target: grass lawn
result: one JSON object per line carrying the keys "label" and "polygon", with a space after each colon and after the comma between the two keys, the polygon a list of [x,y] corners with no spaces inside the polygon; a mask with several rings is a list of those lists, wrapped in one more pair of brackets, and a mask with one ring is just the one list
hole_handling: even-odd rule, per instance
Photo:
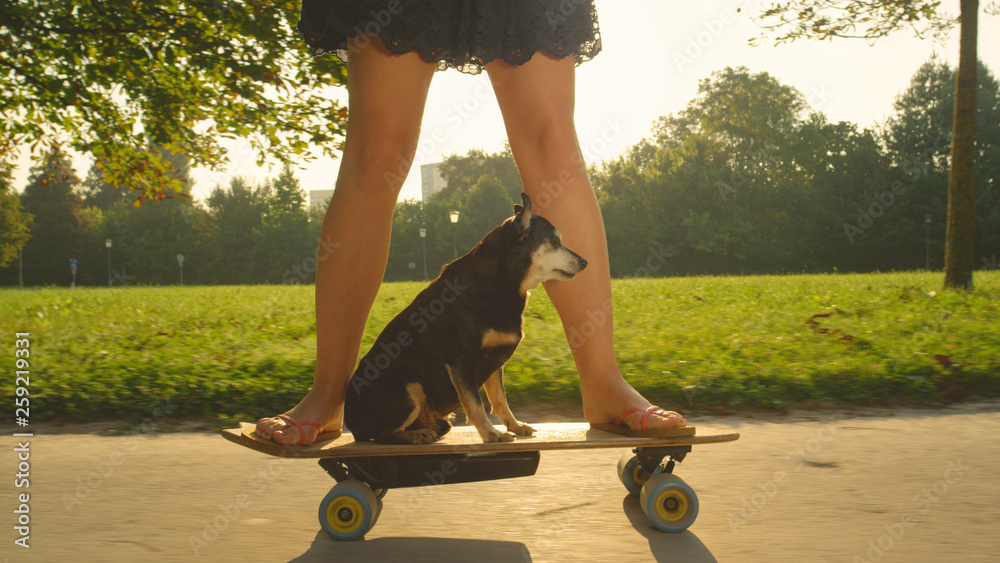
{"label": "grass lawn", "polygon": [[[902,404],[933,405],[972,398],[1000,396],[1000,271],[977,272],[973,292],[941,291],[941,273],[634,279],[614,280],[617,348],[623,371],[636,388],[664,407],[717,411],[745,408],[783,409],[789,407]],[[30,404],[32,421],[110,419],[143,420],[167,404],[174,418],[201,417],[227,422],[277,413],[296,403],[311,383],[315,351],[312,286],[232,286],[228,287],[162,287],[0,290],[0,313],[7,328],[9,375],[0,382],[0,396],[9,406],[15,402],[14,332],[30,332]],[[514,401],[579,402],[578,381],[559,320],[543,289],[534,290],[526,311],[526,337],[505,370],[507,392]],[[366,330],[363,354],[383,326],[423,287],[421,283],[393,283],[382,286]]]}

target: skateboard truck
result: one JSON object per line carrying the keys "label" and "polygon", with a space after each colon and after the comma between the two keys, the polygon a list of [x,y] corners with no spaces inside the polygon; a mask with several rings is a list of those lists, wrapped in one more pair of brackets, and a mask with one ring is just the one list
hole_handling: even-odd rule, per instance
{"label": "skateboard truck", "polygon": [[[641,469],[649,475],[653,475],[657,473],[672,473],[676,462],[681,462],[691,450],[693,448],[689,445],[687,446],[653,447],[638,447],[631,451],[637,455]],[[664,458],[670,458],[662,471],[657,471],[661,464]]]}

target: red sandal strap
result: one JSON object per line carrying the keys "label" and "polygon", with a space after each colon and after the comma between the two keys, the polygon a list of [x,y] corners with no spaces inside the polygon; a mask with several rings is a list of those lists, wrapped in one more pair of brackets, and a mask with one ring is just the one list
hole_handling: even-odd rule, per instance
{"label": "red sandal strap", "polygon": [[644,409],[640,408],[633,408],[626,411],[620,416],[618,418],[614,423],[615,426],[621,425],[621,424],[625,418],[634,413],[643,412]]}
{"label": "red sandal strap", "polygon": [[[643,432],[648,430],[647,424],[647,420],[650,414],[657,412],[666,412],[658,406],[652,406],[644,410],[644,414],[641,420],[640,428]],[[641,409],[635,409],[638,410],[643,410]]]}
{"label": "red sandal strap", "polygon": [[286,415],[281,414],[276,417],[288,423],[282,428],[282,433],[293,426],[298,429],[300,437],[296,445],[300,445],[304,442],[305,436],[305,432],[302,426],[305,425],[310,425],[316,427],[318,433],[322,432],[322,426],[318,423],[314,421],[302,421],[300,422]]}

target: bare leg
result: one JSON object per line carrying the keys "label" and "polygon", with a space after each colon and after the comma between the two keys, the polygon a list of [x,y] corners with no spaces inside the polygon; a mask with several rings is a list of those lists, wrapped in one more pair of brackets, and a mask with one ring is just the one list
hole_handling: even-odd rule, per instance
{"label": "bare leg", "polygon": [[[571,282],[550,281],[544,286],[561,317],[580,377],[585,419],[592,423],[610,423],[629,408],[650,406],[649,402],[625,381],[618,367],[614,349],[610,275],[606,237],[601,212],[587,174],[573,122],[575,78],[575,63],[571,57],[555,59],[543,50],[522,66],[514,66],[498,60],[486,65],[505,123],[512,152],[521,175],[526,193],[531,197],[536,212],[549,220],[562,232],[567,246],[588,260],[588,267]],[[667,428],[687,425],[686,421],[677,413],[651,415],[647,422],[648,428]],[[623,421],[634,429],[638,429],[642,415],[638,412]]]}
{"label": "bare leg", "polygon": [[[366,321],[381,282],[387,262],[392,216],[398,193],[416,150],[426,96],[436,65],[426,62],[416,53],[392,55],[375,39],[351,53],[348,65],[349,87],[349,107],[346,143],[334,192],[321,229],[316,277],[317,359],[313,385],[306,397],[285,414],[299,421],[313,420],[330,431],[341,427],[346,390],[357,361]],[[285,423],[278,418],[263,418],[257,424],[258,435],[280,443],[297,443],[300,438],[298,429],[280,430]],[[304,444],[313,442],[318,432],[311,426],[305,426]]]}

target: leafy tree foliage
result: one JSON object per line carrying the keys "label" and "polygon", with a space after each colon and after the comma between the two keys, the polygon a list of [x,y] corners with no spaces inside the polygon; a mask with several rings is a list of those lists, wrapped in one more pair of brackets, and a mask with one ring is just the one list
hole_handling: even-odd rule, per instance
{"label": "leafy tree foliage", "polygon": [[167,158],[149,146],[164,147],[169,153],[188,154],[197,164],[220,168],[227,160],[218,139],[225,137],[245,137],[262,152],[284,160],[306,153],[310,143],[333,155],[343,136],[346,110],[318,86],[345,83],[344,67],[333,57],[310,59],[296,30],[300,1],[172,0],[134,3],[122,0],[0,1],[0,87],[6,100],[0,111],[0,154],[12,156],[20,143],[53,145],[59,138],[70,137],[76,150],[89,153],[101,162],[106,181],[156,199],[185,189]]}
{"label": "leafy tree foliage", "polygon": [[129,195],[128,190],[121,190],[105,181],[105,173],[96,161],[89,170],[82,184],[82,193],[84,200],[84,206],[105,210],[109,209],[119,202],[128,199]]}
{"label": "leafy tree foliage", "polygon": [[[886,122],[884,138],[888,154],[895,165],[901,167],[910,193],[901,203],[908,210],[905,224],[900,225],[899,239],[909,240],[907,253],[911,253],[922,245],[926,227],[925,217],[930,214],[933,234],[932,267],[942,267],[944,221],[947,214],[948,175],[950,167],[951,137],[953,126],[956,70],[934,56],[917,70],[908,87],[894,103],[895,114]],[[987,67],[979,63],[976,121],[976,151],[974,163],[975,219],[975,255],[979,257],[993,256],[1000,245],[1000,194],[996,187],[1000,173],[1000,101],[1000,84]]]}
{"label": "leafy tree foliage", "polygon": [[[939,0],[795,0],[790,2],[774,3],[762,12],[763,27],[776,35],[777,43],[803,38],[828,39],[835,37],[862,37],[874,41],[904,27],[912,27],[920,37],[926,29],[938,38],[943,38],[956,22],[960,23],[959,62],[955,84],[955,100],[950,159],[946,241],[945,246],[945,287],[971,288],[975,249],[975,207],[974,174],[976,127],[978,20],[979,0],[959,0],[960,14],[957,20],[941,11]],[[996,14],[999,10],[994,1],[986,11]]]}
{"label": "leafy tree foliage", "polygon": [[70,259],[79,257],[79,253],[86,248],[86,236],[90,225],[82,210],[82,199],[76,191],[80,182],[69,158],[63,151],[56,149],[30,170],[28,182],[20,199],[23,210],[35,217],[31,229],[31,236],[23,250],[24,280],[26,284],[55,283],[69,283],[71,278]]}
{"label": "leafy tree foliage", "polygon": [[0,163],[0,269],[12,263],[18,255],[18,251],[29,238],[29,229],[33,216],[22,211],[20,200],[12,189],[10,168]]}
{"label": "leafy tree foliage", "polygon": [[919,37],[930,36],[939,39],[945,37],[957,20],[940,10],[940,0],[794,0],[787,2],[774,2],[761,13],[760,20],[764,29],[777,33],[776,40],[779,44],[802,38],[829,39],[834,37],[876,39],[902,28],[909,28]]}
{"label": "leafy tree foliage", "polygon": [[[589,169],[604,215],[614,276],[625,276],[898,270],[924,267],[926,236],[930,235],[932,268],[942,267],[950,141],[953,68],[933,58],[917,70],[909,87],[898,96],[893,114],[878,131],[828,119],[803,103],[801,94],[766,73],[753,73],[745,68],[726,68],[701,81],[698,96],[682,111],[655,121],[651,135],[612,159]],[[176,254],[185,255],[185,284],[312,283],[322,212],[304,210],[304,193],[287,166],[277,178],[255,185],[240,177],[216,188],[204,203],[178,198],[135,207],[125,198],[100,207],[100,187],[83,201],[74,192],[78,183],[65,156],[55,155],[35,170],[21,204],[38,217],[30,235],[41,237],[37,251],[25,249],[26,277],[30,284],[69,283],[67,257],[80,259],[79,283],[107,284],[105,238],[113,239],[111,276],[115,284],[173,284],[179,280]],[[491,153],[480,150],[449,157],[443,167],[449,187],[426,202],[406,201],[396,205],[386,280],[423,280],[425,248],[428,277],[434,277],[456,252],[463,254],[510,213],[522,189],[510,151]],[[996,189],[1000,167],[1000,84],[984,66],[980,70],[977,111],[976,204],[977,252],[991,268],[1000,242],[1000,200]],[[16,284],[16,268],[0,271],[1,283]],[[52,236],[52,228],[75,224],[77,230]],[[28,255],[44,257],[44,263],[28,263]],[[450,211],[460,212],[457,225],[449,220]],[[76,244],[74,257],[65,253]]]}

